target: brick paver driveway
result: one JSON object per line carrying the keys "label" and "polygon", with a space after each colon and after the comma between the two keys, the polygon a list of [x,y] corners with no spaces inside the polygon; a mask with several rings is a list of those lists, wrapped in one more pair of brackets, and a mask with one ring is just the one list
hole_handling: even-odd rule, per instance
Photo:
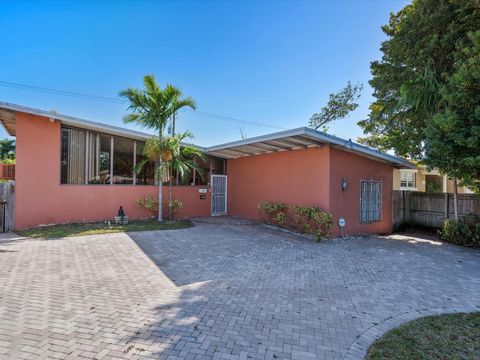
{"label": "brick paver driveway", "polygon": [[195,228],[181,230],[95,236],[50,240],[13,239],[0,241],[0,354],[0,358],[17,359],[57,358],[64,359],[90,358],[247,359],[340,359],[348,355],[359,335],[390,318],[417,310],[459,307],[480,305],[480,252],[442,244],[409,240],[374,238],[332,241],[316,244],[289,234],[255,225],[224,225],[199,223]]}

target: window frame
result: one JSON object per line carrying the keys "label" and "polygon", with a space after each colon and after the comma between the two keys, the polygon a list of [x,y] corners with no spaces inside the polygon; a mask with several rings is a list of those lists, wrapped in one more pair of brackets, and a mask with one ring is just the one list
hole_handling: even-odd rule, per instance
{"label": "window frame", "polygon": [[[400,179],[400,189],[403,190],[416,190],[417,188],[417,172],[415,171],[404,170],[400,170],[399,181]],[[402,180],[402,175],[405,175],[407,178],[406,180]],[[408,177],[411,173],[412,177],[412,180],[409,180]],[[402,183],[406,183],[403,186]]]}
{"label": "window frame", "polygon": [[[382,222],[383,202],[383,181],[374,179],[360,179],[360,201],[359,216],[360,224],[370,224],[376,222]],[[363,184],[368,184],[372,185],[373,184],[378,185],[378,218],[369,218],[371,211],[367,211],[364,221],[363,212],[363,203],[366,201],[372,201],[372,199],[363,199],[363,191],[364,187]]]}
{"label": "window frame", "polygon": [[[60,128],[60,146],[59,153],[60,161],[59,165],[60,167],[59,186],[81,186],[85,185],[92,186],[158,186],[156,178],[154,181],[154,185],[142,185],[144,184],[137,185],[137,176],[134,170],[136,165],[137,160],[136,158],[137,144],[141,142],[145,144],[145,141],[119,136],[97,131],[93,131],[88,129],[65,125],[62,124]],[[85,154],[84,179],[83,183],[74,184],[72,183],[63,183],[62,180],[62,138],[62,129],[70,129],[83,132],[85,135],[85,148],[84,150]],[[88,141],[90,134],[96,134],[110,138],[110,156],[109,163],[110,179],[108,183],[100,184],[92,184],[88,183],[89,155]],[[132,170],[133,174],[133,184],[113,184],[113,178],[114,150],[115,138],[121,138],[134,142],[133,162],[133,166]]]}

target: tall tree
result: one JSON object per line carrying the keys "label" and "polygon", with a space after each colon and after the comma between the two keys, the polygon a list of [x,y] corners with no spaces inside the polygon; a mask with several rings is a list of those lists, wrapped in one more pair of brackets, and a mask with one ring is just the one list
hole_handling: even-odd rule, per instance
{"label": "tall tree", "polygon": [[[125,98],[129,101],[129,105],[127,109],[133,112],[124,117],[124,122],[129,123],[135,122],[143,127],[156,130],[158,143],[161,144],[164,140],[164,132],[168,122],[179,109],[178,105],[176,106],[176,101],[180,92],[178,88],[168,84],[163,89],[157,84],[153,75],[148,75],[143,78],[144,85],[144,89],[130,88],[120,91],[119,95]],[[163,221],[163,211],[162,207],[163,201],[163,181],[164,177],[160,171],[166,167],[162,166],[163,159],[160,153],[158,159],[159,166],[157,170],[157,175],[159,186],[159,207],[158,222]]]}
{"label": "tall tree", "polygon": [[416,0],[395,14],[391,14],[389,23],[382,28],[388,39],[381,44],[382,60],[372,62],[371,67],[373,77],[369,83],[373,87],[376,100],[371,104],[368,118],[359,122],[367,137],[361,138],[360,141],[383,150],[393,149],[397,155],[418,159],[423,159],[425,155],[425,144],[426,130],[434,115],[446,107],[440,92],[441,87],[447,83],[456,69],[456,62],[459,54],[469,42],[468,32],[478,30],[480,22],[480,8],[478,0]]}
{"label": "tall tree", "polygon": [[454,178],[454,200],[455,218],[458,219],[457,179],[476,187],[479,178],[478,143],[478,82],[478,69],[475,58],[476,49],[474,31],[478,31],[480,22],[480,4],[478,0],[414,0],[412,4],[391,15],[389,24],[382,28],[388,37],[381,47],[383,54],[382,60],[371,63],[373,78],[370,83],[374,89],[375,102],[371,104],[369,118],[358,122],[368,136],[359,140],[382,150],[393,149],[396,154],[419,160],[430,166],[439,168],[440,172]]}
{"label": "tall tree", "polygon": [[439,91],[443,105],[441,110],[435,113],[426,130],[426,139],[425,143],[426,153],[425,163],[430,166],[438,168],[456,179],[460,179],[461,183],[480,192],[480,30],[469,34],[472,43],[459,54],[456,62],[455,71],[449,79],[447,83],[441,86]]}
{"label": "tall tree", "polygon": [[328,130],[329,124],[339,119],[344,118],[358,107],[357,101],[361,95],[363,87],[361,84],[353,85],[349,82],[344,88],[337,92],[329,95],[329,100],[326,106],[322,107],[319,113],[316,113],[312,115],[309,121],[309,126],[317,130],[320,128],[325,132]]}
{"label": "tall tree", "polygon": [[0,160],[10,160],[15,158],[15,140],[13,139],[6,138],[0,140]]}

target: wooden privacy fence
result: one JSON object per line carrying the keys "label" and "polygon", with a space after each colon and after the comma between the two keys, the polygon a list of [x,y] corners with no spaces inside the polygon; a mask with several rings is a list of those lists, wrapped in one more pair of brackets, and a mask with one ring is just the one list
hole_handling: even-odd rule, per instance
{"label": "wooden privacy fence", "polygon": [[[404,225],[438,228],[442,226],[445,219],[454,218],[454,207],[453,194],[449,193],[432,193],[405,191],[393,191],[393,226],[395,231]],[[480,217],[480,196],[475,194],[458,194],[458,210],[460,218],[464,218],[477,216]]]}
{"label": "wooden privacy fence", "polygon": [[10,231],[14,229],[14,200],[15,182],[10,181],[6,182],[0,183],[0,232]]}
{"label": "wooden privacy fence", "polygon": [[14,180],[15,178],[15,164],[0,164],[0,177],[1,179],[10,180]]}

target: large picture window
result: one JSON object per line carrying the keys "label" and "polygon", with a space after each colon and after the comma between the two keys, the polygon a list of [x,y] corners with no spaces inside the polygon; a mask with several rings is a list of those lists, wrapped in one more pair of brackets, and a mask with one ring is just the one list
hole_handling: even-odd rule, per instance
{"label": "large picture window", "polygon": [[154,175],[155,163],[147,163],[138,175],[134,174],[134,168],[136,163],[143,159],[142,152],[144,142],[78,129],[61,127],[61,184],[123,184],[154,185]]}
{"label": "large picture window", "polygon": [[[155,162],[148,162],[143,166],[141,170],[136,176],[136,185],[155,185]],[[146,158],[143,154],[143,149],[145,144],[142,142],[136,142],[136,165]]]}
{"label": "large picture window", "polygon": [[113,184],[133,184],[134,178],[134,151],[135,143],[134,141],[122,138],[114,137],[113,146]]}
{"label": "large picture window", "polygon": [[369,223],[377,221],[381,221],[381,217],[382,199],[381,195],[382,187],[382,182],[375,180],[361,180],[360,185],[360,223]]}
{"label": "large picture window", "polygon": [[68,128],[61,128],[61,184],[85,184],[85,179],[86,161],[85,157],[86,135],[85,131]]}
{"label": "large picture window", "polygon": [[87,160],[88,158],[87,176],[88,184],[110,184],[111,176],[110,172],[111,144],[111,136],[94,133],[89,132],[87,138]]}

